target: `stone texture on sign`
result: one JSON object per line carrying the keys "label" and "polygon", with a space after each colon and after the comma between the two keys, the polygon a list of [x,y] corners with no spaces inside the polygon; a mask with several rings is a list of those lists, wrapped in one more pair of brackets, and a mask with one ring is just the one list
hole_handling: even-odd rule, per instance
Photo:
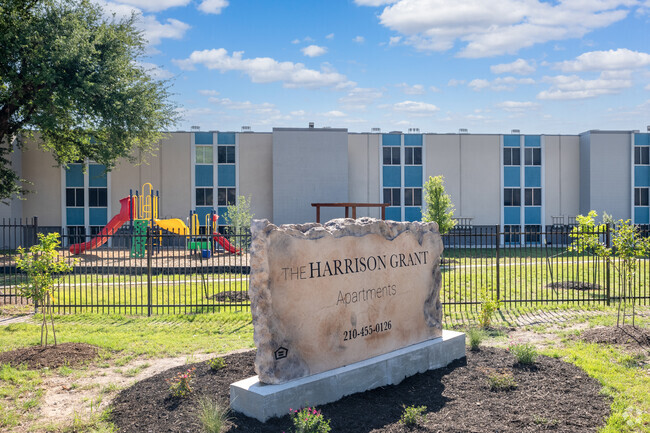
{"label": "stone texture on sign", "polygon": [[265,220],[254,220],[252,226],[250,293],[255,343],[257,347],[256,370],[262,383],[275,384],[333,369],[440,336],[442,332],[442,310],[439,298],[441,279],[439,263],[443,247],[436,223],[405,223],[362,218],[357,220],[337,219],[322,225],[316,223],[276,226]]}

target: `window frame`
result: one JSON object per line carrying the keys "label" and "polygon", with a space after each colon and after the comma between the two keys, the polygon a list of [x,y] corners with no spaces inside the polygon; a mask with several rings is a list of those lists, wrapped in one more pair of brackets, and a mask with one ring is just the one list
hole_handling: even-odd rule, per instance
{"label": "window frame", "polygon": [[650,165],[650,146],[635,146],[634,153],[634,165]]}
{"label": "window frame", "polygon": [[[227,206],[236,205],[236,187],[217,187],[217,206],[222,207]],[[225,199],[223,202],[221,199],[222,191],[225,195]],[[232,197],[232,201],[230,200]]]}
{"label": "window frame", "polygon": [[[504,147],[503,157],[504,161],[503,166],[521,166],[521,149],[518,147]],[[513,161],[515,152],[516,154],[516,158],[517,162],[515,164]],[[510,156],[506,157],[506,155],[507,154]]]}
{"label": "window frame", "polygon": [[[521,207],[521,188],[504,188],[504,194],[503,207]],[[508,204],[508,195],[510,194],[511,202],[512,203]],[[516,196],[516,201],[515,199]]]}
{"label": "window frame", "polygon": [[[524,195],[524,206],[542,206],[542,188],[525,188]],[[530,194],[530,201],[529,198],[529,192]]]}
{"label": "window frame", "polygon": [[[400,195],[401,188],[397,188],[385,187],[383,190],[383,203],[388,203],[390,207],[401,207],[401,193]],[[389,192],[390,196],[390,201],[386,201],[386,193]]]}
{"label": "window frame", "polygon": [[[382,155],[382,159],[383,165],[390,166],[397,166],[401,165],[401,157],[400,152],[401,146],[383,146]],[[387,151],[391,152],[390,153],[390,161],[388,164],[386,161],[387,155]]]}
{"label": "window frame", "polygon": [[[217,164],[223,165],[228,164],[236,164],[236,147],[233,143],[232,145],[217,145]],[[222,156],[222,151],[226,153]]]}
{"label": "window frame", "polygon": [[649,206],[649,195],[650,187],[634,187],[634,206]]}
{"label": "window frame", "polygon": [[[196,187],[195,190],[195,198],[196,206],[208,206],[212,207],[214,204],[214,187]],[[207,197],[211,197],[210,203],[208,203]],[[203,200],[198,200],[200,196]],[[207,194],[209,190],[209,195]]]}
{"label": "window frame", "polygon": [[[210,165],[214,163],[214,150],[212,145],[195,145],[195,158],[196,164],[208,164]],[[209,148],[209,161],[205,161],[206,152]],[[199,156],[199,152],[201,152],[201,159]]]}
{"label": "window frame", "polygon": [[541,147],[530,147],[525,149],[525,166],[541,166]]}
{"label": "window frame", "polygon": [[[422,207],[422,188],[418,188],[414,187],[410,188],[404,188],[404,206],[418,207]],[[411,204],[409,204],[409,199],[410,197]],[[419,198],[419,204],[416,199]],[[417,193],[419,193],[419,197],[417,197]]]}
{"label": "window frame", "polygon": [[[405,155],[404,159],[405,161],[404,165],[413,166],[422,166],[422,146],[405,146]],[[420,157],[418,163],[416,156]],[[410,158],[410,163],[409,161]]]}

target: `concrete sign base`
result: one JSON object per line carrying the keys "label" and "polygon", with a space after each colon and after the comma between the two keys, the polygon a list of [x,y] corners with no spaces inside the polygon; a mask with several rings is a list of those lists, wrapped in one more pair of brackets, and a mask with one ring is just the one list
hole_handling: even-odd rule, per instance
{"label": "concrete sign base", "polygon": [[256,375],[232,384],[230,390],[230,405],[233,410],[264,422],[273,417],[278,417],[288,414],[290,408],[296,409],[307,406],[316,406],[339,400],[345,396],[387,385],[397,384],[406,378],[415,374],[446,366],[455,360],[465,357],[465,333],[443,330],[441,337],[419,343],[342,367],[279,384],[262,384]]}

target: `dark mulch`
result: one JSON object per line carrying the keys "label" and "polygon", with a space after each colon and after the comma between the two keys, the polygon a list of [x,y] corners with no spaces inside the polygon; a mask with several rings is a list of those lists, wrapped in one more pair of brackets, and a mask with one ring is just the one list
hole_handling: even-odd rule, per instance
{"label": "dark mulch", "polygon": [[0,364],[8,363],[14,366],[22,364],[26,364],[28,368],[39,369],[44,367],[53,368],[57,368],[66,365],[73,366],[83,364],[96,358],[98,351],[97,347],[83,343],[61,343],[56,345],[40,346],[33,346],[0,353]]}
{"label": "dark mulch", "polygon": [[580,339],[587,342],[603,344],[616,344],[631,347],[638,346],[650,348],[650,329],[639,327],[634,327],[630,325],[625,325],[618,327],[614,326],[606,327],[599,327],[586,330],[580,335]]}
{"label": "dark mulch", "polygon": [[[431,371],[408,378],[400,384],[353,395],[320,407],[325,417],[331,419],[332,432],[376,433],[419,432],[488,432],[511,433],[550,431],[572,433],[595,432],[606,423],[611,402],[599,393],[600,385],[575,366],[552,358],[540,357],[533,367],[525,367],[517,364],[513,356],[502,349],[485,348],[477,352],[468,352],[466,359],[456,361],[446,368]],[[227,404],[230,383],[253,375],[254,351],[226,356],[226,367],[216,372],[211,372],[205,363],[196,364],[195,397],[184,399],[170,398],[166,379],[189,367],[182,366],[146,379],[119,393],[113,402],[112,419],[121,432],[190,432],[201,431],[197,415],[196,397],[202,395],[213,397]],[[240,414],[233,413],[227,432],[275,433],[292,431],[290,417],[274,418],[264,424]],[[407,429],[399,423],[403,405],[427,406],[426,419],[415,429]],[[511,372],[518,385],[516,389],[508,391],[490,391],[486,376],[495,372]]]}
{"label": "dark mulch", "polygon": [[603,289],[599,284],[579,281],[563,281],[561,282],[555,282],[547,284],[546,287],[555,289],[572,290],[585,291],[592,290],[597,291]]}

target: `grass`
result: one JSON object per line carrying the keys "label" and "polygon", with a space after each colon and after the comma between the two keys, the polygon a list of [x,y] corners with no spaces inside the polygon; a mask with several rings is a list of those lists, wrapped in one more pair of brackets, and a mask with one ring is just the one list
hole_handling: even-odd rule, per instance
{"label": "grass", "polygon": [[209,433],[220,433],[228,419],[228,408],[220,404],[216,401],[208,397],[201,397],[198,402],[199,416],[204,432]]}

